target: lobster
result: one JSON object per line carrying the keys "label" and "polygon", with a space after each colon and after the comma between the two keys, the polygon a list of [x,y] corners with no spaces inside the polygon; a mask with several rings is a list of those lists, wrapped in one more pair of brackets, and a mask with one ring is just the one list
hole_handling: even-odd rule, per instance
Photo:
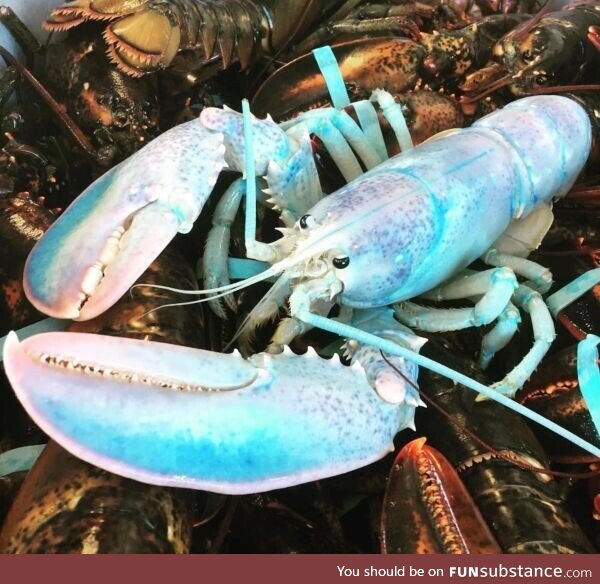
{"label": "lobster", "polygon": [[562,85],[562,91],[567,90],[567,85],[598,84],[598,68],[600,64],[600,52],[594,43],[594,36],[591,31],[600,24],[600,4],[595,0],[584,0],[557,12],[541,11],[537,16],[506,34],[493,48],[494,60],[481,69],[468,75],[461,88],[476,99],[502,87],[507,87],[514,96],[522,96],[545,91],[551,87]]}
{"label": "lobster", "polygon": [[242,69],[246,69],[262,55],[275,53],[288,44],[291,37],[298,37],[309,27],[345,4],[344,0],[331,0],[316,2],[309,0],[166,0],[75,0],[55,8],[44,24],[45,28],[52,31],[66,30],[89,20],[112,21],[103,32],[109,58],[123,71],[132,76],[137,77],[170,65],[179,50],[203,48],[206,64],[219,60],[225,69],[234,61],[238,61]]}
{"label": "lobster", "polygon": [[115,69],[105,58],[103,40],[97,24],[73,31],[60,42],[40,46],[30,31],[14,12],[8,7],[3,7],[0,17],[22,49],[30,68],[14,62],[20,73],[39,94],[55,116],[60,118],[64,130],[70,131],[75,141],[84,151],[90,161],[106,169],[130,155],[158,133],[158,105],[156,79],[134,79]]}
{"label": "lobster", "polygon": [[[545,450],[547,442],[540,443],[524,419],[493,402],[477,403],[471,393],[447,379],[425,370],[420,379],[421,393],[427,396],[428,408],[420,411],[417,420],[420,432],[427,436],[428,443],[441,451],[457,471],[482,515],[505,553],[590,553],[592,549],[574,514],[576,510],[563,499],[563,485],[552,477]],[[430,340],[423,350],[440,361],[480,379],[482,374],[473,359],[467,356],[474,348],[477,331],[472,329],[448,334]],[[596,439],[587,432],[577,431],[596,445]],[[551,359],[546,359],[540,370],[545,368]],[[451,474],[443,473],[440,478],[450,478]],[[456,520],[460,520],[460,513],[455,513]],[[450,482],[447,493],[452,493]]]}
{"label": "lobster", "polygon": [[[256,120],[229,110],[204,109],[199,119],[170,130],[94,183],[63,215],[31,253],[25,272],[26,289],[34,303],[48,313],[83,320],[101,312],[123,294],[147,263],[177,231],[188,232],[225,164],[246,173],[248,218],[252,213],[253,175],[266,175],[273,204],[283,208],[284,236],[270,245],[254,241],[252,218],[245,238],[249,257],[274,264],[257,276],[202,291],[226,295],[273,276],[278,280],[241,326],[244,334],[273,315],[288,296],[291,316],[279,324],[269,351],[244,360],[237,354],[216,354],[143,342],[56,333],[35,336],[18,345],[14,336],[5,343],[6,368],[16,393],[41,427],[79,456],[125,475],[156,483],[239,493],[284,486],[349,470],[384,455],[397,429],[411,425],[418,398],[382,361],[383,351],[414,378],[414,360],[535,418],[502,394],[512,395],[542,359],[555,335],[551,317],[538,291],[549,288],[548,272],[522,257],[538,244],[549,224],[550,201],[567,193],[583,167],[591,146],[590,120],[584,110],[572,100],[558,96],[538,96],[518,101],[464,129],[429,141],[381,163],[376,133],[365,132],[335,109],[307,113],[281,128],[268,119]],[[385,306],[394,305],[395,318],[423,330],[453,329],[498,322],[483,340],[483,365],[512,336],[519,316],[513,303],[531,313],[535,339],[531,351],[493,390],[415,353],[422,341],[401,327]],[[328,138],[337,129],[348,137],[370,171],[363,175],[355,157],[337,156],[349,184],[322,200],[310,153],[309,132],[317,133],[331,150],[340,150],[340,142]],[[279,351],[295,337],[314,326],[349,338],[347,350],[355,362],[354,371],[334,362]],[[436,300],[480,296],[475,307],[452,311],[422,307],[407,300],[421,294]],[[374,95],[405,146],[398,109],[387,94]],[[463,269],[480,256],[494,269],[474,274]],[[342,311],[337,321],[324,316],[337,301]],[[76,396],[67,389],[83,376],[88,380]],[[178,411],[176,425],[166,424],[165,410]],[[54,381],[43,386],[31,381],[42,375]],[[115,415],[111,395],[125,405]],[[486,232],[472,233],[472,224],[486,224]],[[566,434],[595,454],[598,449]],[[515,272],[530,280],[518,286]],[[229,440],[220,438],[226,426]],[[242,188],[234,182],[233,195]]]}
{"label": "lobster", "polygon": [[189,551],[191,535],[191,509],[188,493],[140,484],[111,474],[87,464],[67,453],[55,443],[50,441],[26,478],[10,510],[0,534],[0,550],[4,553],[185,553]]}

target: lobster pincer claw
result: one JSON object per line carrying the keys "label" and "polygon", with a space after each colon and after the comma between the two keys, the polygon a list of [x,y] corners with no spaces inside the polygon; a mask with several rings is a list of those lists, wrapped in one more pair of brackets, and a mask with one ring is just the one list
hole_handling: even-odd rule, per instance
{"label": "lobster pincer claw", "polygon": [[313,351],[298,356],[287,350],[281,355],[258,354],[246,360],[238,354],[223,354],[160,343],[77,333],[49,333],[31,337],[20,343],[12,332],[5,346],[5,368],[20,401],[39,426],[74,455],[113,472],[148,483],[239,494],[266,491],[347,472],[373,462],[392,450],[395,433],[412,421],[413,407],[407,417],[406,405],[387,403],[372,389],[361,366],[343,366],[338,359],[324,360]]}
{"label": "lobster pincer claw", "polygon": [[225,164],[223,135],[207,129],[196,119],[164,133],[141,150],[102,176],[83,192],[35,245],[26,263],[24,275],[24,290],[35,308],[53,317],[87,320],[103,312],[121,297],[178,232],[185,233],[190,231]]}

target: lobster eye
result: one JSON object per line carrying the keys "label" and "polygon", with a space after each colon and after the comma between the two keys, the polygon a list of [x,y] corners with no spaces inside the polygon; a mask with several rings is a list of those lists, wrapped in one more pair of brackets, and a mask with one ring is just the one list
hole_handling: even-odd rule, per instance
{"label": "lobster eye", "polygon": [[534,80],[537,85],[544,85],[547,83],[547,79],[545,76],[539,75],[535,77]]}
{"label": "lobster eye", "polygon": [[332,263],[334,267],[338,269],[342,269],[346,268],[349,264],[351,259],[347,256],[340,256],[342,257],[337,257],[333,258]]}
{"label": "lobster eye", "polygon": [[312,227],[315,225],[315,221],[313,217],[310,214],[306,214],[301,217],[299,221],[299,225],[301,229],[307,229]]}

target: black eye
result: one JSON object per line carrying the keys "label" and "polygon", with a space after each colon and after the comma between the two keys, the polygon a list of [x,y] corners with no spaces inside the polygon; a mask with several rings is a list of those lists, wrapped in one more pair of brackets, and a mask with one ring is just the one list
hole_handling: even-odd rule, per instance
{"label": "black eye", "polygon": [[535,77],[534,80],[537,85],[543,85],[547,83],[547,78],[544,76],[539,75]]}
{"label": "black eye", "polygon": [[343,256],[341,257],[337,257],[332,260],[333,266],[338,269],[342,269],[346,268],[349,264],[351,259],[347,256]]}
{"label": "black eye", "polygon": [[307,229],[311,223],[311,215],[307,214],[301,217],[299,221],[299,224],[302,229]]}

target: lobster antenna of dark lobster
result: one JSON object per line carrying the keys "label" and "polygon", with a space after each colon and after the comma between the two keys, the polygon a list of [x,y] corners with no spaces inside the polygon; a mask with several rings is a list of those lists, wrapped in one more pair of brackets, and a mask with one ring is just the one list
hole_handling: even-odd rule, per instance
{"label": "lobster antenna of dark lobster", "polygon": [[578,85],[570,85],[541,87],[533,89],[529,92],[533,95],[544,94],[550,94],[566,92],[591,91],[600,91],[600,84],[582,84]]}
{"label": "lobster antenna of dark lobster", "polygon": [[506,35],[517,41],[523,40],[528,33],[532,30],[545,15],[553,10],[553,1],[548,0],[544,6],[529,20],[518,26]]}
{"label": "lobster antenna of dark lobster", "polygon": [[[569,85],[540,87],[532,89],[528,92],[530,95],[551,94],[567,92],[590,91],[600,91],[600,84],[583,84],[577,85]],[[506,75],[487,86],[482,92],[474,96],[461,96],[461,102],[468,104],[477,102],[491,93],[509,84],[513,76]]]}
{"label": "lobster antenna of dark lobster", "polygon": [[513,78],[512,74],[508,74],[492,82],[486,87],[484,87],[482,92],[476,95],[472,96],[467,96],[463,95],[460,99],[461,103],[465,103],[468,104],[477,102],[497,90],[510,84]]}

